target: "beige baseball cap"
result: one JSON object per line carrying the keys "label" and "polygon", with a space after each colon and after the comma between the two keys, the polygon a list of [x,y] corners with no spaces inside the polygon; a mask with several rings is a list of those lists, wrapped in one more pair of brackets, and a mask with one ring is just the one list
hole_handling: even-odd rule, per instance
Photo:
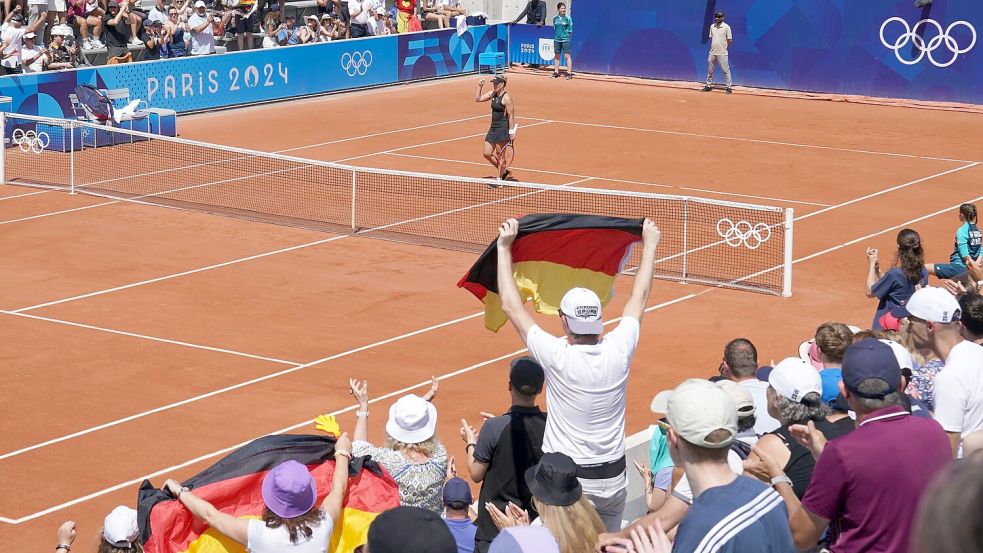
{"label": "beige baseball cap", "polygon": [[[676,433],[686,441],[696,446],[717,449],[728,447],[737,433],[737,405],[728,393],[713,383],[703,379],[688,379],[671,391],[663,391],[656,395],[651,404],[652,412],[665,413],[670,425]],[[717,442],[709,442],[705,439],[716,430],[725,430],[730,434],[730,438]]]}

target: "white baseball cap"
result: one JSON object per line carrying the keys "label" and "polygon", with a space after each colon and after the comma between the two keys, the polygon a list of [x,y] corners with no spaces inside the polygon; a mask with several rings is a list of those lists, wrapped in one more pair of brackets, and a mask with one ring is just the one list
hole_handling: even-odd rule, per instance
{"label": "white baseball cap", "polygon": [[[730,395],[715,384],[703,379],[688,379],[670,392],[660,392],[652,401],[652,411],[665,413],[671,427],[686,442],[701,447],[716,449],[728,447],[737,433],[738,409]],[[718,442],[709,442],[705,439],[712,433],[723,429],[731,434],[728,438]]]}
{"label": "white baseball cap", "polygon": [[30,38],[32,39],[36,37],[36,34],[33,32],[28,32],[23,35],[24,38]]}
{"label": "white baseball cap", "polygon": [[313,20],[317,22],[319,22],[319,19],[317,15],[309,15],[304,19],[309,20]]}
{"label": "white baseball cap", "polygon": [[394,439],[407,444],[413,444],[422,442],[432,437],[435,432],[437,421],[437,412],[433,404],[414,394],[409,394],[401,398],[390,407],[389,418],[386,425],[386,431]]}
{"label": "white baseball cap", "polygon": [[783,397],[799,403],[808,393],[816,393],[822,396],[822,380],[820,374],[812,365],[798,357],[791,357],[784,359],[767,372],[766,379],[770,386]]}
{"label": "white baseball cap", "polygon": [[573,334],[598,335],[603,332],[602,308],[600,298],[593,291],[586,288],[573,288],[564,295],[561,301],[560,310],[566,320],[569,329]]}
{"label": "white baseball cap", "polygon": [[899,318],[913,316],[930,322],[947,324],[959,321],[961,317],[961,310],[958,302],[953,295],[941,287],[925,287],[916,291],[903,307],[895,309],[890,312]]}
{"label": "white baseball cap", "polygon": [[197,0],[194,5],[196,7],[194,8],[206,7],[208,7],[207,6],[203,0]]}
{"label": "white baseball cap", "polygon": [[139,530],[137,522],[137,511],[127,506],[120,505],[113,509],[104,519],[103,534],[103,539],[108,543],[118,548],[130,548],[137,539],[139,535]]}
{"label": "white baseball cap", "polygon": [[753,398],[748,388],[734,381],[727,379],[715,381],[715,385],[726,392],[735,403],[739,419],[754,415],[755,413],[755,407]]}
{"label": "white baseball cap", "polygon": [[899,367],[902,369],[907,368],[914,371],[914,361],[910,352],[901,344],[895,341],[886,339],[880,339],[879,341],[889,346],[897,359]]}

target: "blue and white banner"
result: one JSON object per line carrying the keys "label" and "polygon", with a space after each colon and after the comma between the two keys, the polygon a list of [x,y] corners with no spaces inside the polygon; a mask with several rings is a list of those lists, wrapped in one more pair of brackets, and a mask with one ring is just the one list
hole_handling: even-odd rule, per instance
{"label": "blue and white banner", "polygon": [[540,64],[552,64],[554,60],[554,43],[555,29],[551,26],[538,27],[534,25],[524,24],[518,24],[510,27],[509,59],[511,63]]}
{"label": "blue and white banner", "polygon": [[[428,32],[248,51],[208,56],[190,57],[62,71],[0,77],[0,96],[12,97],[11,111],[53,117],[73,117],[69,95],[79,83],[106,89],[127,88],[132,98],[145,99],[150,107],[173,109],[179,113],[268,101],[386,84],[407,80],[474,71],[477,53],[505,50],[505,29],[498,26],[471,27],[460,37],[453,31]],[[405,45],[415,42],[435,45],[425,51],[425,65]],[[427,72],[422,65],[438,68]]]}

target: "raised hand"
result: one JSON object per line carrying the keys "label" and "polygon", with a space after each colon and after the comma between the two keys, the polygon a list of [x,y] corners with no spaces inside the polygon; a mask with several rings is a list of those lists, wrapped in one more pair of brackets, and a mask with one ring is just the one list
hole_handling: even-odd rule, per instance
{"label": "raised hand", "polygon": [[504,221],[499,228],[499,232],[498,245],[502,247],[510,247],[516,238],[518,231],[518,221],[515,219],[509,219]]}
{"label": "raised hand", "polygon": [[439,380],[435,377],[431,377],[431,387],[429,391],[423,397],[423,399],[429,402],[433,401],[437,394],[439,386]]}
{"label": "raised hand", "polygon": [[350,379],[350,392],[356,399],[362,407],[368,406],[368,387],[367,380],[359,381],[355,379]]}

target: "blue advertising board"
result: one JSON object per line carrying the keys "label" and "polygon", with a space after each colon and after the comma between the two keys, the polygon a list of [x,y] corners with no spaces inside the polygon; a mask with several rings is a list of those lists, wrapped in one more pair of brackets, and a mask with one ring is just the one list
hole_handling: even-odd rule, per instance
{"label": "blue advertising board", "polygon": [[554,40],[555,32],[554,27],[550,26],[537,27],[536,25],[524,24],[517,24],[510,27],[509,38],[509,59],[511,63],[540,64],[552,64],[554,60]]}
{"label": "blue advertising board", "polygon": [[729,56],[735,83],[770,88],[932,100],[983,103],[983,37],[976,36],[983,30],[983,10],[978,0],[936,0],[924,8],[916,8],[913,0],[710,0],[703,2],[668,0],[577,0],[572,9],[575,27],[572,43],[575,65],[588,72],[695,81],[705,80],[709,47],[708,31],[715,11],[724,11],[734,39]]}
{"label": "blue advertising board", "polygon": [[[73,117],[69,95],[79,83],[106,89],[127,88],[132,97],[146,100],[150,107],[174,109],[178,113],[247,104],[393,83],[400,81],[474,71],[478,52],[505,51],[506,30],[497,26],[471,27],[461,36],[449,31],[430,32],[342,41],[138,63],[0,77],[0,95],[12,98],[11,110],[20,113],[57,117]],[[428,44],[419,55],[407,44]]]}

